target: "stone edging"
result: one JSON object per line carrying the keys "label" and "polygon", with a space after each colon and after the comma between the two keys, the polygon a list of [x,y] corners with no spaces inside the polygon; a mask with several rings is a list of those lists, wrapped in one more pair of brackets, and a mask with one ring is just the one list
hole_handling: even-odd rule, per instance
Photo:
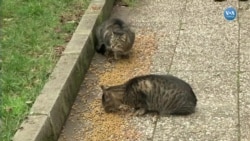
{"label": "stone edging", "polygon": [[83,79],[88,69],[95,52],[94,47],[96,40],[93,33],[93,29],[100,23],[105,19],[107,19],[109,16],[113,6],[114,0],[92,0],[88,8],[82,18],[78,26],[66,48],[56,65],[48,81],[43,88],[40,94],[37,98],[32,107],[30,113],[27,117],[22,123],[20,127],[14,136],[13,141],[53,141],[57,140],[60,134],[62,128],[65,122],[76,97]]}

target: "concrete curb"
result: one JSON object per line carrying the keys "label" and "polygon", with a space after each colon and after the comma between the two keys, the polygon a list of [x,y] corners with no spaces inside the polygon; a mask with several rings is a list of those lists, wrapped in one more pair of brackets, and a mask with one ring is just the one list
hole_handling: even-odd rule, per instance
{"label": "concrete curb", "polygon": [[88,69],[95,52],[94,47],[96,40],[93,33],[93,29],[103,20],[108,18],[113,6],[114,0],[92,0],[88,8],[82,18],[76,30],[61,57],[57,63],[48,81],[45,85],[41,93],[37,98],[31,109],[30,113],[26,119],[22,123],[19,130],[16,133],[13,138],[13,141],[54,141],[58,139],[59,135],[64,124],[70,111],[72,105],[76,97],[81,84]]}

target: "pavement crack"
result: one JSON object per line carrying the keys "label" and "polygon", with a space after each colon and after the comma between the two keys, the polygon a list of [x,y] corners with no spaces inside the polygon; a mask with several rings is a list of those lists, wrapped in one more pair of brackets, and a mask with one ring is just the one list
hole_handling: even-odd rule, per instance
{"label": "pavement crack", "polygon": [[149,140],[148,138],[148,141],[153,141],[156,130],[158,119],[159,121],[159,116],[157,116],[155,122],[154,121],[154,126],[152,134],[152,136]]}
{"label": "pavement crack", "polygon": [[170,66],[168,72],[166,73],[170,73],[171,68],[173,64],[175,53],[176,55],[176,50],[178,43],[180,39],[180,34],[181,30],[185,30],[183,29],[183,25],[185,24],[183,21],[184,12],[186,11],[187,4],[187,0],[186,0],[184,6],[184,8],[183,8],[180,16],[179,25],[178,33],[176,41],[174,45],[175,46],[174,51],[174,55],[172,57],[170,62],[171,62],[169,66]]}
{"label": "pavement crack", "polygon": [[[240,32],[241,34],[240,27],[240,17],[237,18],[238,28],[238,46],[237,50],[238,48],[237,52],[238,56],[237,61],[237,110],[238,122],[237,126],[238,130],[238,141],[242,140],[241,139],[241,121],[240,117],[241,119],[240,114],[240,76],[241,72],[240,65],[240,44],[241,46],[240,41]],[[240,3],[238,1],[238,7],[240,7]],[[239,12],[241,12],[240,10]]]}

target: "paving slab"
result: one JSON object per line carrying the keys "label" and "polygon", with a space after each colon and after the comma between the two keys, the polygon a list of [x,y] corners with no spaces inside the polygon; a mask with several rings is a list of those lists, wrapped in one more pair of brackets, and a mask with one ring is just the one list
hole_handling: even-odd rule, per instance
{"label": "paving slab", "polygon": [[[123,19],[130,24],[136,35],[135,43],[132,51],[131,58],[116,61],[110,60],[96,53],[76,99],[69,117],[60,136],[59,141],[89,140],[104,140],[145,141],[188,140],[192,141],[201,140],[221,140],[228,141],[247,140],[249,132],[249,123],[247,123],[247,118],[250,114],[247,110],[249,101],[248,98],[248,72],[250,59],[247,53],[248,49],[248,26],[240,23],[247,23],[247,20],[242,20],[241,15],[247,16],[247,14],[240,13],[238,19],[231,22],[225,20],[223,14],[224,9],[231,5],[240,10],[241,6],[237,0],[228,0],[224,2],[215,2],[211,0],[191,0],[187,1],[175,0],[141,0],[133,7],[114,6],[112,17],[118,17]],[[121,110],[117,113],[113,113],[109,114],[105,113],[101,104],[101,92],[100,85],[114,85],[121,84],[131,77],[149,73],[166,74],[168,73],[176,76],[188,82],[192,87],[197,96],[198,100],[196,111],[194,114],[187,116],[177,116],[161,117],[149,114],[142,117],[130,116],[130,109]]]}
{"label": "paving slab", "polygon": [[[152,58],[152,63],[150,67],[151,72],[164,73],[168,72],[172,63],[172,60],[174,56],[176,48],[176,46],[179,36],[180,32],[179,31],[179,25],[172,23],[165,23],[166,27],[162,28],[158,28],[160,29],[158,31],[154,31],[156,32],[157,48]],[[157,25],[156,23],[155,25]],[[151,26],[153,26],[152,24]]]}
{"label": "paving slab", "polygon": [[219,71],[226,71],[224,70],[232,71],[236,71],[237,67],[238,59],[237,52],[238,54],[238,22],[222,24],[209,24],[199,25],[183,24],[181,32],[180,30],[180,35],[178,43],[176,49],[176,54],[175,54],[171,68],[173,70],[186,70]]}
{"label": "paving slab", "polygon": [[249,25],[250,23],[249,19],[250,17],[250,1],[242,1],[240,2],[239,3],[238,13],[239,17],[239,22],[243,27]]}
{"label": "paving slab", "polygon": [[249,35],[250,31],[250,11],[249,6],[250,8],[250,3],[248,2],[240,2],[239,5],[240,5],[239,14],[240,17],[239,20],[240,25],[239,36],[240,39],[239,40],[240,47],[239,51],[240,55],[240,71],[250,71],[250,33]]}
{"label": "paving slab", "polygon": [[241,129],[241,140],[244,141],[248,141],[250,138],[250,125],[249,121],[250,113],[249,109],[250,107],[250,82],[250,72],[244,72],[246,73],[242,73],[241,72],[239,81],[240,87],[239,99],[240,103],[240,111]]}
{"label": "paving slab", "polygon": [[130,19],[136,22],[147,22],[147,21],[151,22],[155,21],[156,22],[160,22],[167,23],[165,22],[175,23],[179,23],[180,20],[182,16],[182,11],[184,10],[185,6],[185,2],[181,1],[172,0],[166,1],[161,0],[161,1],[144,0],[142,1],[138,1],[136,6],[133,8],[131,8],[131,13],[141,13],[139,14],[144,16],[131,16]]}
{"label": "paving slab", "polygon": [[183,24],[181,28],[179,40],[178,44],[178,48],[175,50],[178,52],[194,53],[195,54],[203,51],[204,53],[210,52],[212,51],[217,52],[215,51],[224,52],[230,52],[230,54],[237,54],[238,44],[238,38],[239,24],[236,22],[229,22],[225,24],[207,24],[199,25],[193,24],[187,23],[189,24]]}
{"label": "paving slab", "polygon": [[242,72],[246,71],[250,72],[250,55],[248,54],[241,54],[240,57],[240,71],[244,71]]}
{"label": "paving slab", "polygon": [[248,25],[241,25],[240,32],[240,52],[241,54],[250,55],[250,39],[249,41],[250,37],[250,33],[249,35],[250,31],[250,24]]}
{"label": "paving slab", "polygon": [[171,70],[177,70],[196,71],[203,71],[201,70],[208,71],[236,71],[237,67],[237,63],[238,57],[237,55],[224,56],[220,56],[220,54],[218,53],[213,53],[209,54],[177,54],[174,56],[173,63],[172,62]]}
{"label": "paving slab", "polygon": [[240,37],[240,52],[241,54],[245,54],[249,55],[250,53],[250,33],[249,35],[250,31],[250,3],[249,1],[247,2],[239,2],[239,13],[238,11],[239,16],[240,30],[239,29],[240,35],[239,33]]}
{"label": "paving slab", "polygon": [[229,22],[227,21],[226,21],[223,15],[224,10],[228,7],[231,6],[238,8],[238,2],[235,0],[229,0],[221,2],[215,2],[212,0],[202,0],[204,1],[196,0],[188,0],[186,6],[186,11],[184,12],[182,21],[183,23],[200,24],[225,24]]}

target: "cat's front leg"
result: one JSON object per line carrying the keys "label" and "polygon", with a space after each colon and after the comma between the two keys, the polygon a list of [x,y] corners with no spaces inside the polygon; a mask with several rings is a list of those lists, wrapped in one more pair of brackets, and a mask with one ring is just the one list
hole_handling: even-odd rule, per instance
{"label": "cat's front leg", "polygon": [[115,60],[121,59],[120,58],[120,54],[118,52],[114,52],[114,56]]}
{"label": "cat's front leg", "polygon": [[108,56],[112,53],[112,51],[109,45],[105,44],[106,49],[105,47],[106,51],[105,49],[105,56],[109,57]]}
{"label": "cat's front leg", "polygon": [[130,53],[132,52],[129,51],[127,52],[122,53],[122,56],[128,58],[130,58]]}

